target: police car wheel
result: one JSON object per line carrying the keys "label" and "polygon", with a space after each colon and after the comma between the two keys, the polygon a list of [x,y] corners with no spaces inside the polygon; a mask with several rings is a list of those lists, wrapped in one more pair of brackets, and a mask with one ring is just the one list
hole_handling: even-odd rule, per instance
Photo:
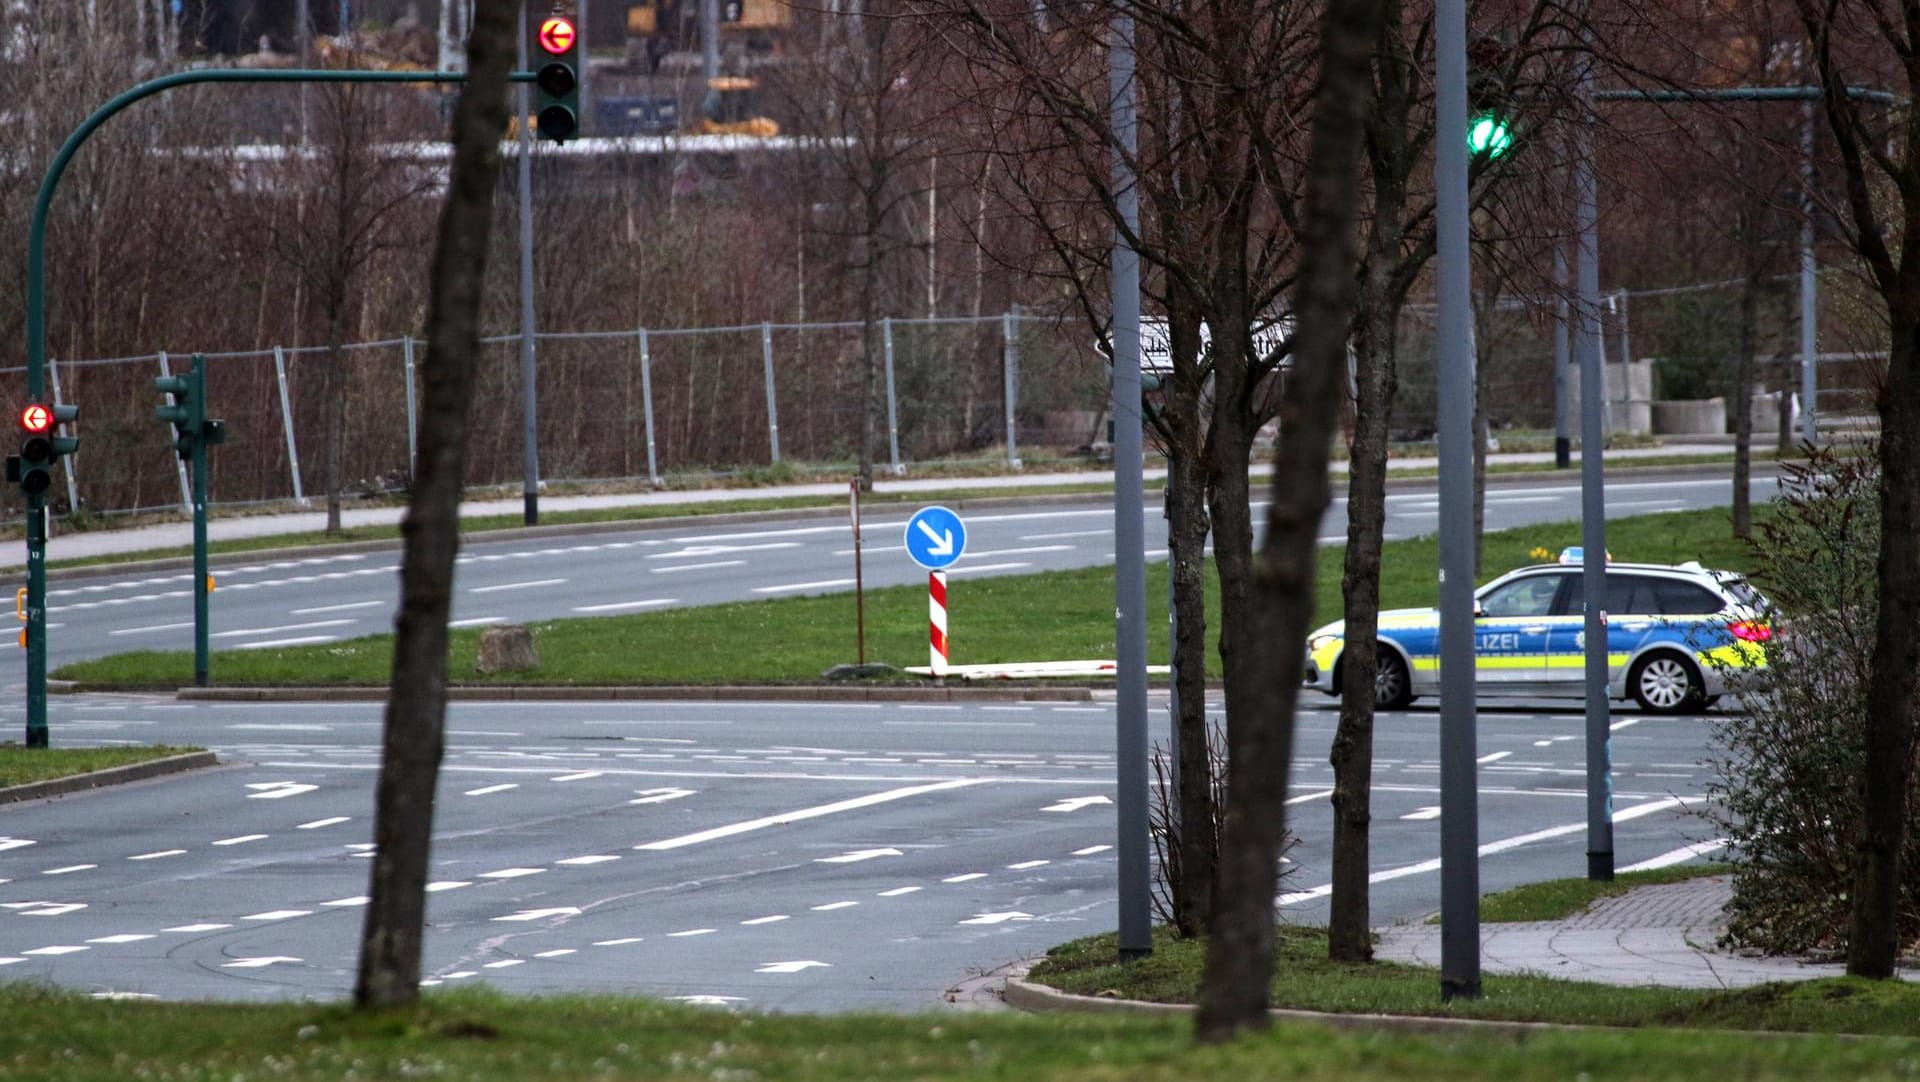
{"label": "police car wheel", "polygon": [[1410,674],[1405,663],[1393,649],[1381,647],[1376,671],[1375,690],[1376,708],[1391,709],[1400,709],[1412,703],[1415,697],[1412,693]]}
{"label": "police car wheel", "polygon": [[1697,670],[1687,661],[1669,653],[1657,653],[1644,658],[1636,664],[1629,676],[1628,685],[1631,695],[1642,710],[1651,713],[1672,715],[1697,711],[1705,701],[1704,688]]}

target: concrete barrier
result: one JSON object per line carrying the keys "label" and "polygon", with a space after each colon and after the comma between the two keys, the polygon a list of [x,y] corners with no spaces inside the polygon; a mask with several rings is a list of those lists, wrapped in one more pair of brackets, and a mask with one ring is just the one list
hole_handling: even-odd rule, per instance
{"label": "concrete barrier", "polygon": [[1657,435],[1719,435],[1727,432],[1727,413],[1724,399],[1719,397],[1701,400],[1656,400],[1651,403],[1652,432]]}

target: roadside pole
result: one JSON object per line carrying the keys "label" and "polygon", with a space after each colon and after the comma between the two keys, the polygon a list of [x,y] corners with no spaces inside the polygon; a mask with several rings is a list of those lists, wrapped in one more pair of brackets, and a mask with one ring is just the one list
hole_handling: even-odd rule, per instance
{"label": "roadside pole", "polygon": [[207,440],[204,436],[206,418],[205,387],[205,358],[203,354],[192,354],[192,368],[189,378],[194,387],[194,437],[191,442],[191,482],[193,518],[195,687],[210,687],[210,654],[209,601],[210,579],[208,546],[207,477]]}
{"label": "roadside pole", "polygon": [[850,504],[850,515],[853,538],[853,552],[855,565],[857,658],[857,665],[865,666],[863,561],[862,556],[862,542],[859,481],[857,477],[849,482]]}
{"label": "roadside pole", "polygon": [[947,576],[944,571],[929,571],[929,618],[930,671],[936,686],[943,686],[949,665],[949,643],[947,631]]}
{"label": "roadside pole", "polygon": [[[1591,124],[1577,121],[1573,158],[1576,226],[1575,309],[1575,352],[1581,379],[1582,578],[1584,599],[1585,731],[1587,801],[1587,878],[1594,881],[1610,881],[1614,878],[1609,682],[1609,648],[1606,611],[1606,531],[1604,507],[1605,394],[1597,261],[1597,208]],[[1592,108],[1592,57],[1583,55],[1579,86],[1582,100]]]}
{"label": "roadside pole", "polygon": [[[523,523],[537,526],[539,494],[536,331],[534,300],[532,187],[531,174],[532,142],[528,87],[523,83],[516,87],[515,99],[517,139],[516,181],[518,204],[519,303],[520,317],[519,353],[522,387]],[[521,5],[516,59],[519,68],[527,68],[528,5]]]}

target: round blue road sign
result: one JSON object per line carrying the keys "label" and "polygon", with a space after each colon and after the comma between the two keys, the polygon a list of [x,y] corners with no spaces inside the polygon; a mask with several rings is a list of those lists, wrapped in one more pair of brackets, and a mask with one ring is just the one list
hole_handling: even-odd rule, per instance
{"label": "round blue road sign", "polygon": [[905,545],[908,555],[924,569],[941,570],[956,562],[965,551],[966,531],[960,516],[948,509],[937,505],[920,509],[908,520],[905,530]]}

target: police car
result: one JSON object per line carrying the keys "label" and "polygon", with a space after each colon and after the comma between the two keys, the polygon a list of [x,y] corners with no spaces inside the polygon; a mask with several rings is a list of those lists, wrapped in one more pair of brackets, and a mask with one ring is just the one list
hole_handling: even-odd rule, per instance
{"label": "police car", "polygon": [[[1767,601],[1739,574],[1702,568],[1696,561],[1673,566],[1609,562],[1606,575],[1609,684],[1612,699],[1632,699],[1644,712],[1683,714],[1709,706],[1725,692],[1725,670],[1764,663],[1760,644],[1771,638]],[[1476,591],[1475,643],[1477,688],[1480,694],[1583,698],[1585,685],[1584,583],[1579,548],[1564,550],[1557,564],[1530,566],[1502,575]],[[1426,608],[1380,612],[1376,705],[1396,709],[1440,690],[1439,610]],[[1339,694],[1343,625],[1333,622],[1308,637],[1305,683],[1332,695]]]}

